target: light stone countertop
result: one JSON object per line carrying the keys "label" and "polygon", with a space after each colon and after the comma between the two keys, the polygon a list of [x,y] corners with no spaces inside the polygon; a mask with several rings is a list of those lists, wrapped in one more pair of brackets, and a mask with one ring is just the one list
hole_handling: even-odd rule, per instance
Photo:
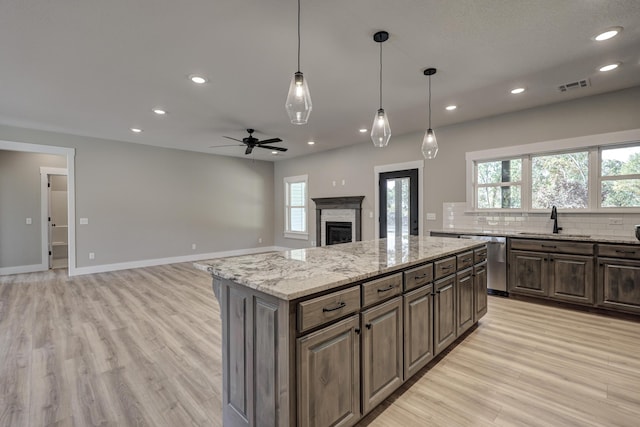
{"label": "light stone countertop", "polygon": [[559,234],[521,231],[487,231],[468,229],[443,229],[439,230],[430,230],[431,232],[440,233],[487,236],[495,236],[517,238],[537,239],[548,240],[564,240],[580,242],[618,244],[625,244],[640,245],[640,241],[633,236],[586,235],[566,233],[568,234],[557,233]]}
{"label": "light stone countertop", "polygon": [[316,247],[215,259],[193,263],[195,267],[211,274],[285,300],[292,300],[393,271],[402,269],[469,249],[481,247],[483,242],[461,239],[410,236],[394,240],[382,239],[341,244],[327,247]]}

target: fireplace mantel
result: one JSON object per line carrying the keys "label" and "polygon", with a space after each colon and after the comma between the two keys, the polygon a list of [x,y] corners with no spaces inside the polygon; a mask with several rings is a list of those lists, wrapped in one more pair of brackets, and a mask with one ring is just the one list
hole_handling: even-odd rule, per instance
{"label": "fireplace mantel", "polygon": [[351,209],[355,210],[355,241],[361,241],[361,221],[362,201],[365,196],[343,196],[341,197],[312,198],[316,205],[316,246],[321,246],[321,214],[322,210],[333,209]]}

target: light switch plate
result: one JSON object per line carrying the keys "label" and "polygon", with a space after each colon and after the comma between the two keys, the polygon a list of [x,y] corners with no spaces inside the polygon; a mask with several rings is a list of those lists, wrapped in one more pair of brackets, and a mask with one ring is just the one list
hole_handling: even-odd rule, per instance
{"label": "light switch plate", "polygon": [[32,218],[26,218],[26,225],[31,225],[32,223]]}
{"label": "light switch plate", "polygon": [[80,218],[80,225],[87,225],[89,222],[88,218]]}
{"label": "light switch plate", "polygon": [[436,213],[427,213],[426,217],[428,221],[429,220],[436,220]]}

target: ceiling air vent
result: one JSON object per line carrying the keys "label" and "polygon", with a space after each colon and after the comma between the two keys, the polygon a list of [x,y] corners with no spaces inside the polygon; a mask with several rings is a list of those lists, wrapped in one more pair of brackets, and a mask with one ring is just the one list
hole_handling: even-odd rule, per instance
{"label": "ceiling air vent", "polygon": [[585,88],[590,86],[590,83],[588,79],[583,79],[581,80],[572,82],[564,84],[558,86],[558,90],[561,92],[566,92],[572,90]]}

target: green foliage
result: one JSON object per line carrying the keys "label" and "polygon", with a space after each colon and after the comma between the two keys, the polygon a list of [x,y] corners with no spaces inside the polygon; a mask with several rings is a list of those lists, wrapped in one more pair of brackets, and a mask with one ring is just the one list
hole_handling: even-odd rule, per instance
{"label": "green foliage", "polygon": [[560,208],[588,208],[588,152],[579,152],[532,157],[532,208],[537,209],[550,209],[554,205]]}

